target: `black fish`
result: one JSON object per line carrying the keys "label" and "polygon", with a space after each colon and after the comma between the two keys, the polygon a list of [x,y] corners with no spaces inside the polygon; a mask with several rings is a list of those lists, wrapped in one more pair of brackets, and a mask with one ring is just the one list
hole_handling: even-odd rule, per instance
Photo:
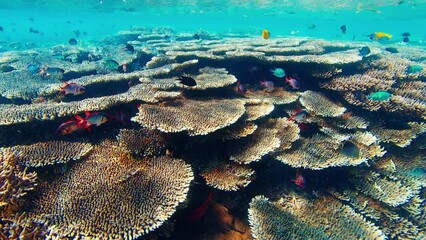
{"label": "black fish", "polygon": [[412,35],[408,32],[404,32],[402,35],[402,36],[407,37],[408,37]]}
{"label": "black fish", "polygon": [[30,17],[29,19],[30,21],[34,21],[34,18]]}
{"label": "black fish", "polygon": [[64,69],[57,67],[48,67],[44,69],[46,73],[53,74],[61,74],[65,72]]}
{"label": "black fish", "polygon": [[359,54],[363,57],[364,57],[371,53],[371,51],[369,47],[365,46],[366,47],[362,47],[359,51]]}
{"label": "black fish", "polygon": [[316,27],[316,25],[312,23],[313,24],[310,24],[306,27],[310,30],[314,30]]}
{"label": "black fish", "polygon": [[135,50],[133,46],[130,44],[128,43],[127,42],[125,47],[126,49],[127,50],[133,53]]}
{"label": "black fish", "polygon": [[31,27],[29,30],[30,33],[39,34],[40,32],[38,30],[34,29]]}
{"label": "black fish", "polygon": [[3,31],[3,27],[0,26],[0,31],[2,32]]}
{"label": "black fish", "polygon": [[392,47],[389,47],[385,48],[385,50],[391,53],[398,53],[399,52],[396,48]]}
{"label": "black fish", "polygon": [[72,38],[67,42],[71,45],[77,45],[77,40],[74,38]]}
{"label": "black fish", "polygon": [[164,38],[166,40],[170,40],[170,36],[169,35],[165,35]]}
{"label": "black fish", "polygon": [[193,38],[198,40],[202,38],[201,37],[198,33],[194,33],[196,34],[193,34]]}
{"label": "black fish", "polygon": [[181,84],[192,87],[197,85],[196,81],[192,78],[188,76],[179,76],[177,80],[179,80]]}
{"label": "black fish", "polygon": [[409,42],[409,38],[408,37],[404,37],[403,40],[403,42]]}
{"label": "black fish", "polygon": [[345,26],[347,25],[342,25],[340,28],[343,34],[346,34],[347,27]]}

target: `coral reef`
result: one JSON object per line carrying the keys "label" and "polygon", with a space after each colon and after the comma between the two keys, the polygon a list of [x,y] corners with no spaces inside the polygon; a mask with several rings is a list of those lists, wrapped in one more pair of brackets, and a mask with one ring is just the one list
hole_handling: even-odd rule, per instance
{"label": "coral reef", "polygon": [[246,165],[242,165],[234,163],[228,163],[224,164],[219,164],[218,166],[212,167],[208,169],[201,173],[201,175],[205,180],[208,185],[221,190],[230,191],[236,191],[247,186],[251,182],[254,177],[254,171],[250,167]]}
{"label": "coral reef", "polygon": [[71,160],[76,160],[80,159],[86,155],[92,150],[92,146],[90,143],[80,142],[58,141],[49,141],[47,142],[40,142],[29,145],[23,145],[0,149],[1,152],[10,152],[12,155],[14,160],[21,165],[29,167],[38,167],[47,165],[51,165],[59,163],[65,163]]}
{"label": "coral reef", "polygon": [[400,147],[405,147],[410,145],[411,141],[417,137],[417,136],[426,132],[426,124],[422,122],[423,123],[412,122],[408,122],[409,129],[398,130],[392,129],[387,129],[383,127],[379,126],[373,126],[371,129],[372,134],[376,136],[379,141],[386,142],[390,142]]}
{"label": "coral reef", "polygon": [[121,129],[117,137],[120,147],[138,156],[159,156],[164,154],[167,142],[164,136],[160,132],[151,130],[143,129],[136,130],[132,129]]}
{"label": "coral reef", "polygon": [[151,231],[159,226],[173,214],[177,205],[185,200],[190,182],[193,178],[192,172],[189,166],[181,160],[173,159],[168,157],[146,158],[138,161],[131,159],[127,153],[121,150],[116,142],[106,141],[96,147],[84,162],[77,163],[64,175],[59,177],[52,182],[41,186],[41,195],[31,211],[31,215],[35,218],[49,226],[49,230],[62,236],[77,237],[112,238],[135,238]]}
{"label": "coral reef", "polygon": [[131,120],[139,123],[143,126],[152,129],[157,129],[164,132],[176,132],[187,131],[191,135],[205,135],[235,123],[245,112],[244,102],[240,100],[227,100],[208,100],[204,101],[194,100],[180,100],[162,105],[152,105],[144,104],[139,107],[139,113]]}
{"label": "coral reef", "polygon": [[317,115],[325,117],[334,117],[341,116],[346,110],[346,108],[340,106],[326,98],[325,96],[320,93],[312,91],[306,91],[301,94],[300,101],[300,103],[305,107],[307,111],[311,114]]}

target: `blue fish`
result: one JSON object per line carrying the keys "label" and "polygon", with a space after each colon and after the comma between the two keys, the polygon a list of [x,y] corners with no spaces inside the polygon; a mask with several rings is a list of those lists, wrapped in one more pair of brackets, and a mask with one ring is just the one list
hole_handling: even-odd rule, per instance
{"label": "blue fish", "polygon": [[276,69],[272,69],[271,71],[273,74],[275,76],[279,78],[282,78],[286,76],[284,69],[280,68],[274,68]]}

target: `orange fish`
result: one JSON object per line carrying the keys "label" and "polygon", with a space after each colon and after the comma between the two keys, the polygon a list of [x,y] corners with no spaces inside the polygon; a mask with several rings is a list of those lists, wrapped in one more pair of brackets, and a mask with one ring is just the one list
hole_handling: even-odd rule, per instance
{"label": "orange fish", "polygon": [[265,39],[269,39],[270,35],[269,31],[266,29],[264,29],[262,33],[262,38]]}
{"label": "orange fish", "polygon": [[56,134],[59,135],[67,135],[78,130],[83,129],[83,126],[79,125],[78,122],[78,121],[71,120],[61,124],[56,131]]}

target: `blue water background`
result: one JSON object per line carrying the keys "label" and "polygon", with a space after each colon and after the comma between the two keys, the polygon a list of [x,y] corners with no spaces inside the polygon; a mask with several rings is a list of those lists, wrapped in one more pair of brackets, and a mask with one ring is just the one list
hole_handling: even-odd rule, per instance
{"label": "blue water background", "polygon": [[[364,41],[369,41],[367,34],[379,31],[388,32],[394,36],[391,42],[402,42],[402,32],[411,32],[410,44],[426,45],[426,1],[402,1],[401,5],[396,5],[397,1],[372,1],[368,3],[349,1],[242,1],[136,1],[103,0],[101,5],[99,0],[75,1],[14,1],[0,0],[0,25],[4,30],[0,35],[0,52],[6,43],[18,42],[25,46],[43,46],[63,43],[67,43],[70,38],[75,36],[73,31],[78,30],[82,33],[79,40],[79,44],[84,45],[94,40],[100,40],[119,31],[137,26],[157,27],[162,26],[172,27],[179,32],[192,32],[204,30],[214,33],[225,33],[247,34],[254,37],[260,37],[262,29],[267,28],[270,32],[272,37],[285,36],[305,36],[328,39]],[[33,34],[28,31],[30,27],[42,32],[42,34]],[[347,25],[347,31],[344,35],[340,29],[341,25]],[[315,29],[308,29],[310,24],[315,24]]]}

